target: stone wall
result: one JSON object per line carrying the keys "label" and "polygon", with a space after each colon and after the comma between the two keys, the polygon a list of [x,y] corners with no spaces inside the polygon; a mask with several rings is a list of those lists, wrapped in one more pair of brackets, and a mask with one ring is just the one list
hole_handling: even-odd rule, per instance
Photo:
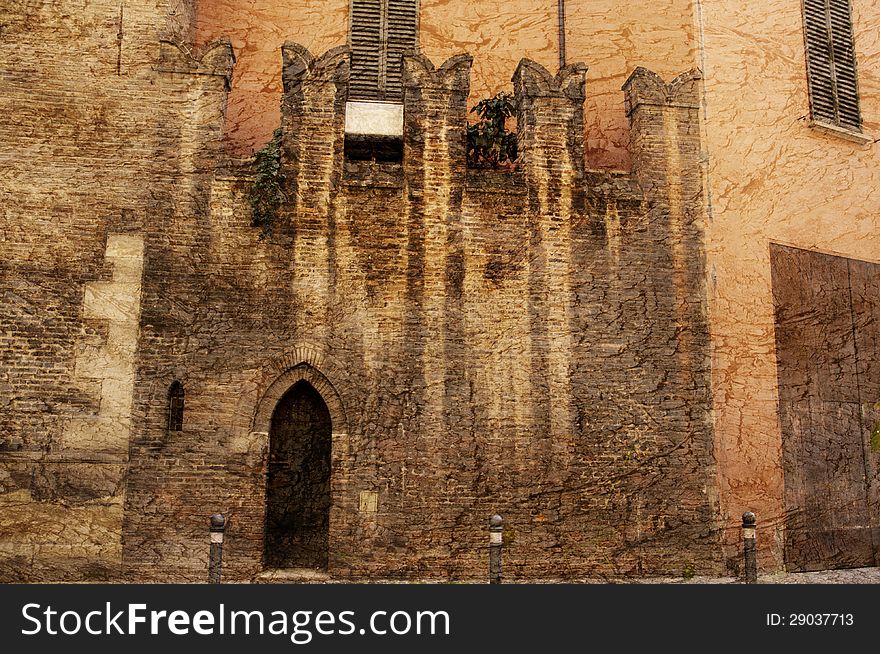
{"label": "stone wall", "polygon": [[[303,3],[304,11],[249,5],[247,20],[230,20],[240,3],[95,1],[72,8],[43,0],[12,0],[0,8],[0,576],[5,580],[102,579],[137,573],[149,578],[203,579],[206,516],[218,510],[230,514],[228,573],[247,577],[262,568],[266,460],[272,411],[286,390],[307,379],[327,403],[332,425],[331,571],[345,575],[481,576],[487,514],[506,514],[511,572],[521,576],[713,570],[720,565],[714,541],[724,532],[726,571],[736,572],[741,511],[757,511],[762,568],[782,567],[786,524],[769,251],[771,242],[877,262],[877,147],[810,129],[800,7],[761,9],[734,0],[712,3],[569,3],[568,60],[590,63],[586,95],[579,65],[555,74],[555,3],[537,3],[502,14],[482,3],[422,2],[422,52],[434,61],[467,50],[438,69],[421,56],[408,63],[405,161],[381,166],[343,160],[347,60],[344,49],[310,56],[345,41],[346,3]],[[469,103],[503,87],[522,55],[514,80],[525,159],[516,172],[467,170],[462,133]],[[282,98],[288,203],[273,238],[263,240],[248,223],[249,166],[223,156],[233,142],[256,148],[278,122],[277,101]],[[865,133],[877,137],[878,13],[867,1],[852,1]],[[183,430],[167,431],[167,392],[174,379],[187,389]],[[696,62],[704,69],[705,87],[690,73],[667,84],[641,68],[618,92],[625,75],[641,63],[668,78]],[[309,20],[307,48],[283,42],[301,30],[303,16]],[[589,173],[593,167],[631,169],[630,173]]]}
{"label": "stone wall", "polygon": [[175,229],[177,215],[196,205],[198,180],[222,122],[222,107],[232,54],[225,45],[196,52],[160,41],[160,35],[175,25],[165,4],[152,2],[92,2],[74,9],[57,3],[13,0],[0,7],[0,139],[3,163],[0,181],[0,287],[3,299],[0,323],[0,575],[4,579],[56,580],[71,577],[96,579],[119,574],[123,561],[122,530],[129,438],[141,425],[134,391],[139,374],[137,350],[143,322],[155,300],[155,287],[143,282],[161,241],[183,248]]}
{"label": "stone wall", "polygon": [[[470,57],[454,57],[438,68],[423,55],[406,60],[405,147],[403,163],[345,162],[343,150],[348,58],[344,48],[317,57],[293,42],[284,46],[284,165],[288,202],[271,237],[264,239],[248,224],[248,166],[220,168],[212,184],[203,242],[190,244],[189,256],[200,266],[183,269],[158,246],[144,283],[161,291],[143,312],[138,391],[144,423],[133,444],[124,535],[126,559],[140,577],[203,578],[206,516],[219,510],[229,516],[225,561],[231,577],[253,576],[262,569],[270,417],[280,397],[300,379],[308,379],[328,405],[333,423],[329,571],[336,576],[478,579],[485,573],[485,518],[498,510],[508,521],[507,571],[516,578],[555,577],[573,574],[675,574],[720,570],[709,403],[696,74],[687,74],[668,85],[644,69],[634,74],[626,88],[634,135],[635,175],[584,173],[582,108],[586,67],[573,64],[554,77],[534,61],[523,61],[514,75],[523,163],[515,172],[467,170],[464,153]],[[165,427],[167,389],[175,378],[187,389],[184,429],[170,434]]]}
{"label": "stone wall", "polygon": [[[193,46],[192,3],[116,5],[101,2],[73,15],[34,1],[5,12],[0,65],[0,129],[7,165],[0,180],[2,199],[0,353],[3,412],[0,416],[0,575],[4,580],[121,579],[202,580],[206,571],[206,516],[219,511],[228,515],[226,575],[247,578],[263,569],[266,477],[271,417],[283,394],[301,379],[310,382],[329,408],[332,435],[329,571],[339,576],[482,578],[485,567],[485,520],[496,510],[507,517],[508,571],[516,578],[719,570],[714,466],[710,430],[697,77],[689,73],[669,85],[639,69],[621,97],[632,125],[633,174],[586,173],[584,166],[585,66],[571,64],[556,75],[525,59],[514,73],[523,161],[515,172],[467,170],[464,154],[471,58],[457,55],[438,68],[424,55],[406,61],[405,157],[399,165],[344,161],[343,153],[348,60],[344,47],[317,58],[292,42],[283,51],[285,207],[274,235],[264,240],[248,221],[249,165],[221,157],[234,58],[229,41]],[[168,389],[177,380],[186,390],[182,430],[168,431]]]}

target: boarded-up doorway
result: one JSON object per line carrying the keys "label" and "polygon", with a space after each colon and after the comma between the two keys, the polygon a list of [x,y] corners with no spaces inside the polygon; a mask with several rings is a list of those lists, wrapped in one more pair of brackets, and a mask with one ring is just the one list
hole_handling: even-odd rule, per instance
{"label": "boarded-up doorway", "polygon": [[872,435],[880,419],[880,278],[880,265],[787,247],[771,245],[771,257],[775,318],[780,422],[782,434],[785,493],[785,560],[787,569],[794,571],[870,566],[880,564],[880,485],[877,443],[872,444]]}
{"label": "boarded-up doorway", "polygon": [[330,498],[331,418],[326,404],[312,385],[305,381],[299,381],[280,399],[272,415],[270,433],[270,449],[267,474],[267,498],[264,561],[268,568],[326,568],[328,559],[328,545]]}

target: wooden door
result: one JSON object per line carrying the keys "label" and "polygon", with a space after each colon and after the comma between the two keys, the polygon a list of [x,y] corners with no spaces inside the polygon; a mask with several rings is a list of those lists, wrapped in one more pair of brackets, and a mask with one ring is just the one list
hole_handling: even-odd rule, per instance
{"label": "wooden door", "polygon": [[770,250],[776,320],[776,346],[785,487],[785,559],[788,570],[812,570],[876,565],[877,520],[875,452],[871,451],[869,422],[871,418],[862,397],[871,393],[870,380],[877,384],[877,303],[867,297],[876,283],[880,266],[819,253],[773,245]]}
{"label": "wooden door", "polygon": [[319,393],[307,382],[299,381],[283,396],[273,413],[270,431],[270,449],[267,473],[267,500],[264,551],[265,566],[272,568],[326,568],[328,561],[331,447],[332,433],[330,414]]}

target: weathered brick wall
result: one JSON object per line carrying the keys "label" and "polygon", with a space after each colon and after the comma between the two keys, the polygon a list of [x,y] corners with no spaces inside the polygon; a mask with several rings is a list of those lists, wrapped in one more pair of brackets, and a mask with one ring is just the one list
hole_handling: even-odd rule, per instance
{"label": "weathered brick wall", "polygon": [[52,579],[117,575],[122,557],[122,521],[129,434],[140,422],[132,415],[138,336],[143,305],[154,303],[155,291],[140,281],[158,242],[175,241],[175,210],[185,211],[198,179],[199,160],[210,154],[205,133],[218,130],[222,120],[221,104],[229,61],[214,61],[209,52],[203,65],[177,50],[184,74],[159,73],[174,63],[160,53],[160,35],[174,25],[163,2],[91,2],[74,7],[57,3],[12,1],[0,7],[0,139],[3,163],[0,178],[0,284],[4,304],[0,317],[0,576],[5,579]]}
{"label": "weathered brick wall", "polygon": [[[218,163],[233,56],[227,42],[191,48],[190,2],[124,7],[120,47],[118,5],[97,3],[70,15],[42,3],[20,4],[4,15],[0,85],[0,129],[6,166],[0,184],[3,201],[0,460],[0,573],[3,579],[117,578],[204,579],[207,516],[220,510],[229,516],[225,573],[247,578],[262,569],[269,420],[279,399],[297,380],[307,379],[325,399],[333,424],[329,571],[338,575],[482,578],[485,567],[485,519],[496,510],[507,517],[508,571],[518,577],[717,570],[714,475],[708,423],[698,116],[690,77],[668,86],[644,72],[627,89],[633,127],[634,175],[591,175],[583,172],[583,68],[573,65],[556,76],[525,60],[515,75],[524,163],[513,173],[466,169],[464,153],[470,58],[457,56],[438,68],[422,56],[407,61],[405,158],[402,164],[370,165],[343,161],[347,53],[338,48],[317,59],[295,43],[284,47],[284,158],[288,201],[273,237],[262,240],[248,222],[248,164]],[[174,379],[187,391],[182,431],[167,431],[167,392]]]}
{"label": "weathered brick wall", "polygon": [[[330,569],[341,574],[482,575],[485,516],[499,510],[508,518],[511,571],[528,576],[612,571],[673,572],[715,567],[716,485],[711,447],[704,278],[708,279],[712,310],[715,431],[728,571],[738,566],[739,516],[746,507],[759,513],[762,566],[781,567],[785,519],[768,243],[772,241],[876,261],[876,144],[857,145],[809,129],[800,7],[764,13],[758,22],[734,0],[702,8],[703,41],[695,45],[683,1],[649,24],[639,3],[601,3],[571,10],[568,54],[592,64],[584,115],[576,68],[555,79],[528,62],[517,73],[525,163],[513,174],[465,169],[462,150],[465,101],[506,84],[514,56],[553,66],[553,3],[509,33],[507,45],[479,54],[473,83],[468,86],[465,57],[436,72],[426,60],[411,61],[405,162],[381,167],[343,162],[342,107],[347,69],[343,50],[314,61],[293,44],[285,50],[285,154],[289,203],[274,238],[260,241],[247,216],[248,167],[232,160],[218,167],[231,83],[243,112],[277,102],[277,86],[234,87],[230,44],[197,37],[193,0],[69,3],[11,0],[0,12],[0,579],[103,578],[128,573],[203,579],[207,514],[230,513],[228,572],[243,577],[261,568],[269,418],[279,398],[298,378],[310,379],[329,406],[334,427]],[[877,10],[855,1],[854,22],[866,132],[876,131]],[[436,60],[482,40],[469,15],[449,14],[438,0],[423,45]],[[695,80],[687,75],[667,85],[643,70],[618,94],[623,72],[642,62],[664,75],[686,68],[699,46],[708,73],[701,147]],[[183,432],[166,432],[167,388],[177,378],[187,389]],[[335,3],[327,28],[313,29],[317,51],[343,41],[345,3]],[[633,174],[589,174],[580,163],[585,149],[587,166],[632,166]],[[256,39],[272,52],[288,34]],[[633,127],[624,152],[624,112]]]}
{"label": "weathered brick wall", "polygon": [[[406,61],[405,157],[402,165],[343,161],[347,54],[336,49],[315,60],[304,48],[289,43],[285,48],[284,156],[289,202],[272,237],[262,240],[248,222],[246,165],[217,171],[201,226],[203,239],[189,242],[192,267],[184,267],[157,242],[143,285],[156,289],[144,308],[137,396],[143,422],[132,449],[124,537],[126,561],[138,576],[200,579],[204,576],[206,515],[220,510],[229,516],[225,557],[229,576],[249,576],[262,570],[269,421],[278,399],[299,379],[309,379],[328,404],[333,424],[329,570],[334,575],[483,578],[487,516],[498,510],[508,521],[507,571],[514,577],[719,571],[719,557],[709,406],[696,77],[688,74],[669,86],[643,70],[626,87],[634,126],[636,175],[585,175],[582,162],[583,67],[571,66],[557,76],[525,60],[515,75],[524,163],[513,173],[466,169],[464,153],[470,58],[457,56],[438,68],[421,56]],[[187,389],[183,432],[166,432],[167,388],[177,378]]]}

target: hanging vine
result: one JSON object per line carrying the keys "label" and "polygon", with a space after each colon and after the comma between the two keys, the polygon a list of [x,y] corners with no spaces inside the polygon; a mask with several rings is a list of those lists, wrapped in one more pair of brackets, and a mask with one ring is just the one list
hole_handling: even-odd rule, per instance
{"label": "hanging vine", "polygon": [[272,139],[260,150],[255,154],[254,163],[255,177],[249,193],[249,202],[251,210],[251,226],[261,228],[260,239],[271,236],[278,216],[278,211],[287,199],[283,191],[284,177],[281,167],[281,152],[282,128],[276,128],[273,133]]}

